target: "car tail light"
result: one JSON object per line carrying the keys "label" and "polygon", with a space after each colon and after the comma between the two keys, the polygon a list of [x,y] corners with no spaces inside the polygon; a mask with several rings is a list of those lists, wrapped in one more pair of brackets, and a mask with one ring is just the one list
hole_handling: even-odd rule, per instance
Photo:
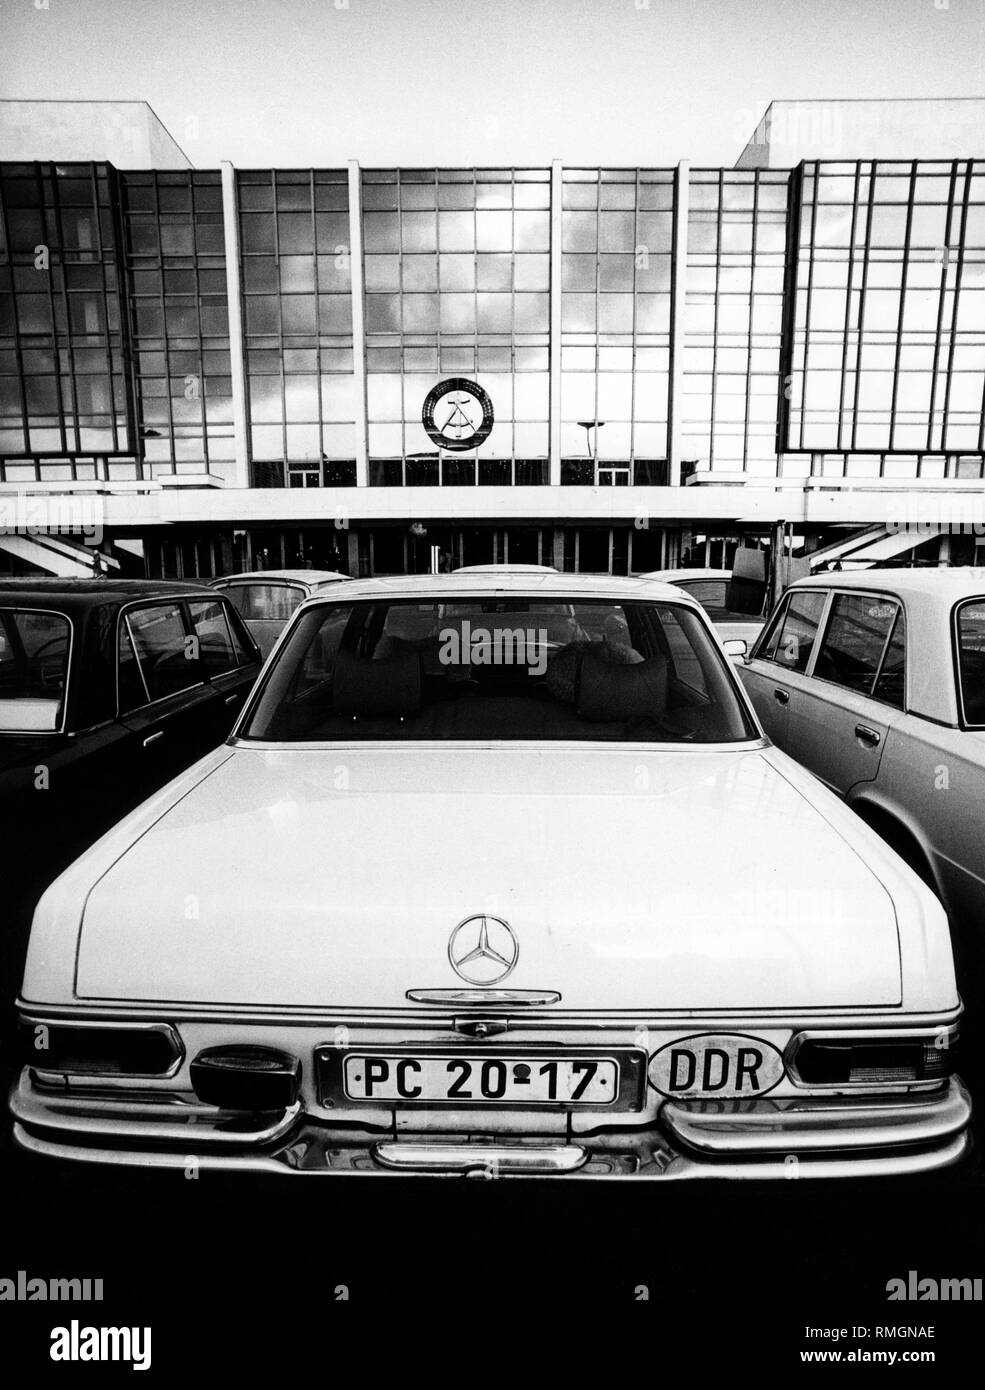
{"label": "car tail light", "polygon": [[165,1076],[175,1070],[182,1056],[182,1048],[174,1031],[167,1023],[137,1026],[104,1024],[65,1024],[23,1019],[20,1024],[27,1064],[40,1070],[79,1074]]}
{"label": "car tail light", "polygon": [[231,1045],[205,1049],[197,1055],[191,1064],[191,1079],[196,1096],[205,1103],[228,1109],[241,1109],[257,1112],[281,1110],[293,1105],[298,1095],[301,1076],[301,1064],[298,1058],[276,1049],[252,1045]]}
{"label": "car tail light", "polygon": [[951,1046],[943,1046],[940,1035],[930,1038],[837,1038],[807,1037],[797,1042],[790,1068],[802,1084],[826,1086],[929,1082],[944,1080],[952,1072]]}

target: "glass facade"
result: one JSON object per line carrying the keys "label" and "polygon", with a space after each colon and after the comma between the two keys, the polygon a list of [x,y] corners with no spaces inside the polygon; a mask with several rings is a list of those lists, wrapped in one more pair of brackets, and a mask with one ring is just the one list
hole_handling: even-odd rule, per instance
{"label": "glass facade", "polygon": [[682,395],[682,457],[713,469],[771,476],[777,472],[777,412],[781,394],[781,342],[787,231],[788,172],[771,170],[751,171],[694,170],[690,179]]}
{"label": "glass facade", "polygon": [[[8,483],[194,477],[265,488],[439,486],[662,486],[678,476],[745,481],[797,477],[981,478],[985,456],[985,163],[959,161],[805,163],[792,170],[583,168],[240,170],[225,188],[219,171],[118,172],[108,164],[6,164],[0,172],[0,478]],[[490,425],[460,448],[421,417],[427,399],[464,382]],[[554,561],[607,549],[610,566],[622,566],[621,541],[600,535],[556,545]],[[242,355],[246,434],[237,438],[238,365]],[[230,341],[231,293],[238,293],[243,341]],[[239,263],[227,266],[225,248],[237,238]]]}
{"label": "glass facade", "polygon": [[570,170],[563,171],[561,222],[561,427],[562,481],[595,483],[590,461],[597,460],[597,480],[603,484],[629,484],[633,460],[661,461],[667,458],[675,195],[673,170]]}
{"label": "glass facade", "polygon": [[0,458],[11,460],[7,481],[27,480],[35,475],[34,457],[43,456],[48,462],[47,477],[53,481],[106,476],[108,458],[131,453],[134,447],[131,357],[127,331],[127,302],[121,291],[125,273],[121,247],[120,196],[116,172],[106,164],[57,165],[43,163],[3,165],[0,175]]}
{"label": "glass facade", "polygon": [[123,174],[120,178],[132,323],[139,437],[143,459],[164,471],[203,473],[212,464],[234,458],[231,370],[221,182],[219,173],[180,171]]}
{"label": "glass facade", "polygon": [[294,171],[240,171],[237,177],[251,458],[262,480],[301,486],[322,483],[355,484],[355,428],[357,407],[353,361],[353,329],[347,175],[344,170]]}
{"label": "glass facade", "polygon": [[789,450],[905,455],[981,453],[985,388],[985,164],[957,160],[945,163],[807,163],[799,173],[798,244],[790,265],[794,277],[789,406],[785,419],[784,447]]}
{"label": "glass facade", "polygon": [[[501,484],[547,482],[549,385],[551,193],[549,170],[366,170],[362,172],[362,220],[365,291],[368,444],[371,485]],[[422,403],[440,378],[474,380],[494,404],[495,426],[477,448],[442,457],[422,425]]]}

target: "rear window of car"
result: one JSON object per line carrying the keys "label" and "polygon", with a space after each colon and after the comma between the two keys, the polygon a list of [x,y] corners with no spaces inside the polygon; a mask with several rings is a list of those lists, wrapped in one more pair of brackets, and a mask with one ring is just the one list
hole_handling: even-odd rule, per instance
{"label": "rear window of car", "polygon": [[985,598],[978,598],[960,606],[956,613],[956,629],[957,663],[960,700],[964,723],[976,727],[985,727]]}
{"label": "rear window of car", "polygon": [[825,590],[806,590],[791,593],[764,633],[752,656],[774,662],[791,671],[804,672],[809,662],[827,595]]}
{"label": "rear window of car", "polygon": [[813,670],[814,676],[856,693],[878,699],[899,708],[903,707],[905,668],[905,620],[901,606],[896,600],[871,593],[835,594],[824,635]]}
{"label": "rear window of car", "polygon": [[727,601],[728,579],[700,579],[696,580],[679,581],[676,585],[693,597],[705,608],[713,608],[724,609]]}
{"label": "rear window of car", "polygon": [[319,605],[302,615],[279,654],[239,735],[277,742],[362,740],[724,742],[756,738],[726,662],[701,620],[686,604],[550,601],[513,596],[446,603],[360,602]]}
{"label": "rear window of car", "polygon": [[306,596],[302,588],[288,584],[264,581],[256,584],[232,584],[221,592],[231,601],[244,620],[251,621],[287,621]]}
{"label": "rear window of car", "polygon": [[0,614],[0,732],[55,732],[62,727],[71,640],[71,624],[63,615],[26,609],[1,609]]}

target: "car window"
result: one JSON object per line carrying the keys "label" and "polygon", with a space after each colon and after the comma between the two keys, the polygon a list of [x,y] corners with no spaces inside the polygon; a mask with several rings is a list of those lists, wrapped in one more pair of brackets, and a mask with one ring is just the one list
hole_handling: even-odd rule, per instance
{"label": "car window", "polygon": [[256,643],[233,604],[222,602],[230,633],[237,655],[237,665],[241,666],[261,659]]}
{"label": "car window", "polygon": [[242,732],[242,737],[278,741],[418,740],[727,742],[756,737],[736,691],[735,677],[699,615],[683,602],[550,602],[514,595],[426,605],[389,601],[319,604],[300,619],[275,659]]}
{"label": "car window", "polygon": [[149,702],[150,698],[135,651],[128,624],[124,618],[120,625],[118,648],[118,683],[119,709],[121,714],[140,707]]}
{"label": "car window", "polygon": [[725,608],[728,583],[727,579],[701,579],[697,580],[676,581],[676,585],[695,598],[703,607]]}
{"label": "car window", "polygon": [[287,621],[306,596],[302,588],[284,583],[264,581],[259,583],[233,584],[223,591],[246,621]]}
{"label": "car window", "polygon": [[198,652],[203,672],[208,676],[215,676],[237,669],[245,660],[238,644],[234,641],[227,618],[226,604],[216,600],[190,601],[188,607],[194,633],[198,641]]}
{"label": "car window", "polygon": [[977,727],[985,726],[985,599],[976,599],[958,608],[956,625],[959,689],[964,722]]}
{"label": "car window", "polygon": [[670,606],[661,606],[659,613],[664,635],[673,661],[674,675],[677,680],[687,684],[691,689],[703,695],[706,691],[704,676],[701,663],[693,645],[680,619],[680,615],[684,610]]}
{"label": "car window", "polygon": [[881,668],[872,692],[873,697],[900,709],[905,708],[906,623],[903,608],[899,607],[897,611],[889,641],[884,654]]}
{"label": "car window", "polygon": [[69,619],[57,614],[27,610],[0,609],[0,732],[53,732],[61,727],[68,672],[71,631]]}
{"label": "car window", "polygon": [[756,655],[794,671],[803,672],[807,669],[827,595],[825,590],[806,590],[792,593],[789,597],[786,606],[777,616],[765,635]]}
{"label": "car window", "polygon": [[[900,606],[897,602],[875,594],[854,593],[834,595],[826,629],[813,670],[814,676],[860,694],[869,695],[873,693]],[[898,649],[893,656],[895,667],[886,672],[884,689],[891,690],[895,679],[901,697],[902,656]]]}
{"label": "car window", "polygon": [[181,605],[173,601],[130,610],[125,616],[121,627],[119,650],[119,671],[121,712],[180,692],[201,681],[202,671],[196,644],[186,630]]}

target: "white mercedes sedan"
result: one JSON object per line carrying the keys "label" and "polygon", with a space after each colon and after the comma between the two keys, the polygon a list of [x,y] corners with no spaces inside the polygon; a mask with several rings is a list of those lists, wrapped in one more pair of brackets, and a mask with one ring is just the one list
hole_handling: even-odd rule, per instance
{"label": "white mercedes sedan", "polygon": [[698,602],[671,585],[594,576],[468,573],[351,582],[300,606],[227,743],[180,776],[99,841],[49,888],[36,910],[19,1006],[27,1056],[11,1098],[17,1143],[33,1153],[102,1164],[306,1174],[424,1174],[743,1179],[911,1174],[955,1165],[967,1149],[971,1102],[951,1066],[960,1012],[945,914],[934,894],[841,800],[769,743]]}

